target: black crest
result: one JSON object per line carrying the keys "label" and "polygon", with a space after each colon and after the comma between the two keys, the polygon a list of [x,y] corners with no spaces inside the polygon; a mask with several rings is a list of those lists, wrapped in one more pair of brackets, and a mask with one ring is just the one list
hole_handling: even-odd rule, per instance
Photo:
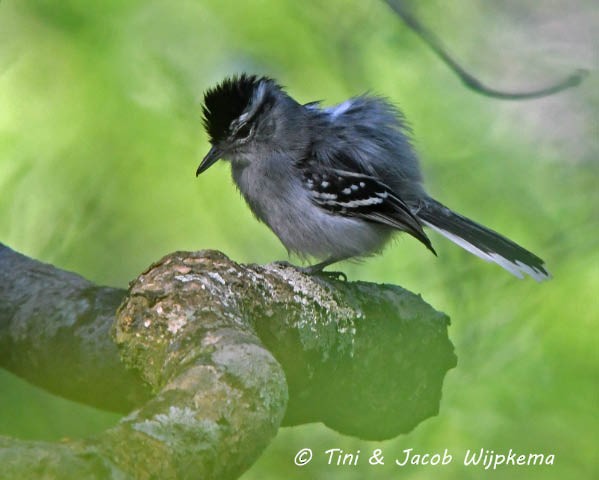
{"label": "black crest", "polygon": [[240,116],[251,100],[255,88],[263,79],[254,75],[240,74],[242,75],[229,77],[216,86],[207,90],[204,96],[203,115],[203,121],[205,128],[209,135],[212,143],[222,139],[227,135],[229,127],[232,121]]}

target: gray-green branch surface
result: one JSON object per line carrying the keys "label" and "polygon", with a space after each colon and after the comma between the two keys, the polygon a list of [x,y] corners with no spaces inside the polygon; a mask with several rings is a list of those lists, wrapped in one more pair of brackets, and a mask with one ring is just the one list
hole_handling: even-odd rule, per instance
{"label": "gray-green branch surface", "polygon": [[396,286],[344,282],[301,274],[293,268],[279,265],[239,265],[216,251],[175,252],[151,266],[130,284],[129,291],[96,286],[75,274],[29,259],[0,244],[0,366],[58,395],[102,408],[128,414],[114,427],[90,439],[67,440],[57,443],[24,441],[0,436],[0,478],[136,478],[184,478],[220,479],[235,478],[252,465],[282,425],[321,422],[345,434],[368,439],[389,439],[409,430],[438,411],[444,374],[457,362],[447,335],[448,319],[415,295]]}

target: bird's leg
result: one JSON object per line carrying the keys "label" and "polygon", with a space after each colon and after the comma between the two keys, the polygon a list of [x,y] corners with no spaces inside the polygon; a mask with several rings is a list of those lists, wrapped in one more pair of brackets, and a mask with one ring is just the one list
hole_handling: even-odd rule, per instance
{"label": "bird's leg", "polygon": [[324,261],[311,266],[303,267],[299,267],[299,270],[306,274],[311,275],[323,275],[337,279],[342,279],[343,281],[347,281],[347,277],[344,272],[338,271],[330,271],[324,272],[323,269],[332,264],[342,260],[344,260],[336,257],[331,257]]}
{"label": "bird's leg", "polygon": [[319,263],[305,267],[299,267],[304,273],[309,274],[316,274],[321,273],[323,269],[332,264],[340,260],[334,257],[332,257]]}
{"label": "bird's leg", "polygon": [[343,260],[343,258],[332,257],[324,261],[310,266],[305,267],[297,266],[293,265],[287,261],[279,261],[273,262],[278,265],[287,267],[291,267],[307,275],[321,275],[331,277],[337,279],[341,278],[343,281],[347,281],[347,276],[342,272],[338,271],[324,272],[323,269],[330,265],[339,261]]}

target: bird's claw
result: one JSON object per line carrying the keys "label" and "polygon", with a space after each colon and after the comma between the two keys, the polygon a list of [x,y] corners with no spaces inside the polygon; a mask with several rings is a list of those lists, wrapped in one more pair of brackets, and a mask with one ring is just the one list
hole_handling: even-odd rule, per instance
{"label": "bird's claw", "polygon": [[279,267],[290,268],[298,269],[301,267],[298,267],[290,263],[291,262],[280,260],[282,261],[275,261],[271,263]]}
{"label": "bird's claw", "polygon": [[347,277],[345,273],[340,271],[324,271],[323,268],[316,265],[317,266],[300,267],[296,267],[303,273],[310,275],[315,275],[329,278],[335,280],[341,280],[347,283]]}
{"label": "bird's claw", "polygon": [[272,263],[280,267],[292,268],[306,275],[314,276],[315,275],[330,278],[328,279],[338,280],[342,281],[347,282],[347,277],[345,273],[340,271],[325,271],[321,268],[314,268],[319,266],[311,266],[303,267],[294,265],[287,261],[276,261]]}
{"label": "bird's claw", "polygon": [[340,281],[347,282],[347,276],[344,272],[338,271],[323,271],[321,270],[320,272],[316,272],[313,274],[328,277],[334,280]]}

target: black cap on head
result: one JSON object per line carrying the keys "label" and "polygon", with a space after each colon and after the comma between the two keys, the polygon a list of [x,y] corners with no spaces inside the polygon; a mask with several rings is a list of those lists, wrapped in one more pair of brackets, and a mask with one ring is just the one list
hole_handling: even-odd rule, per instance
{"label": "black cap on head", "polygon": [[227,78],[214,87],[207,90],[204,96],[203,115],[203,123],[210,137],[210,140],[213,144],[227,136],[229,127],[232,121],[240,116],[249,103],[256,87],[264,78],[260,78],[255,75],[248,75],[244,73],[238,76],[237,75]]}

